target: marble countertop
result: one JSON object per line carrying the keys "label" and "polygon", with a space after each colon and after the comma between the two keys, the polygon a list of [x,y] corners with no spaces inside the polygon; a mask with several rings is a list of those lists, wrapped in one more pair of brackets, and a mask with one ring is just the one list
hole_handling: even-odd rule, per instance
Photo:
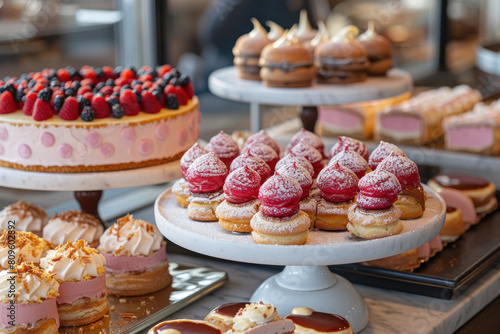
{"label": "marble countertop", "polygon": [[[473,284],[460,296],[452,300],[444,300],[358,285],[356,286],[365,299],[369,310],[370,322],[360,334],[398,333],[402,334],[419,333],[423,334],[440,333],[452,333],[459,328],[490,302],[500,294],[500,263]],[[210,267],[226,271],[229,277],[229,281],[225,286],[166,318],[165,320],[178,319],[202,319],[216,306],[226,303],[248,300],[256,288],[267,278],[281,271],[281,267],[245,264],[204,257],[199,257],[176,254],[170,254],[169,259],[176,262]],[[147,330],[140,333],[146,334]]]}

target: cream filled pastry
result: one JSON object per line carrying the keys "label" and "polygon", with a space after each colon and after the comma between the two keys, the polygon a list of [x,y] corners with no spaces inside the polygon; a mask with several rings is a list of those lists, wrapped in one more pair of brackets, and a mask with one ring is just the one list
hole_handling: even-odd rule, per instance
{"label": "cream filled pastry", "polygon": [[131,214],[120,219],[103,233],[100,239],[99,251],[104,257],[106,261],[106,281],[108,294],[127,296],[141,295],[160,290],[170,285],[172,278],[169,273],[166,251],[166,244],[163,240],[163,236],[156,227],[143,220],[133,218]]}
{"label": "cream filled pastry", "polygon": [[204,321],[208,322],[214,325],[220,329],[224,333],[231,330],[234,323],[234,318],[240,310],[245,307],[247,303],[241,302],[237,303],[232,303],[221,305],[212,310],[205,318]]}
{"label": "cream filled pastry", "polygon": [[31,333],[58,334],[59,318],[57,310],[56,299],[58,292],[59,284],[53,277],[34,265],[33,263],[27,262],[0,272],[0,332],[5,333]]}
{"label": "cream filled pastry", "polygon": [[[49,244],[41,238],[30,232],[25,232],[17,231],[13,233],[8,233],[11,231],[4,231],[0,238],[0,265],[1,269],[7,269],[12,265],[17,264],[19,265],[24,262],[32,262],[36,264],[40,263],[40,260],[50,248]],[[15,262],[12,258],[12,251],[15,255]],[[13,246],[13,249],[9,248]]]}
{"label": "cream filled pastry", "polygon": [[103,255],[99,254],[97,250],[88,246],[87,242],[82,240],[75,242],[68,241],[66,244],[59,246],[53,250],[48,251],[46,257],[42,258],[40,265],[45,271],[59,282],[59,295],[56,300],[60,321],[62,326],[80,326],[94,322],[101,318],[106,314],[108,309],[107,300],[105,272],[105,266],[106,262]]}
{"label": "cream filled pastry", "polygon": [[308,15],[306,10],[301,10],[300,14],[299,21],[297,28],[292,31],[291,30],[291,35],[295,38],[297,38],[300,43],[303,43],[311,41],[316,35],[318,31],[312,28],[308,18]]}
{"label": "cream filled pastry", "polygon": [[362,34],[358,38],[361,44],[365,47],[370,64],[368,68],[368,73],[371,75],[384,75],[392,66],[392,62],[391,58],[392,54],[392,43],[385,37],[377,34],[373,21],[368,22],[368,29]]}
{"label": "cream filled pastry", "polygon": [[19,201],[5,207],[0,213],[0,230],[6,230],[11,229],[15,226],[15,231],[24,231],[31,232],[39,236],[42,236],[42,229],[47,223],[49,218],[47,212],[42,208],[36,205],[19,200]]}
{"label": "cream filled pastry", "polygon": [[65,212],[57,214],[49,220],[49,223],[43,228],[43,238],[57,246],[57,245],[64,244],[68,241],[86,240],[94,249],[99,243],[99,238],[103,232],[104,229],[100,221],[91,215],[77,210],[69,210]]}
{"label": "cream filled pastry", "polygon": [[264,334],[268,333],[279,334],[291,334],[294,332],[295,326],[291,320],[285,319],[280,319],[277,310],[270,304],[260,302],[258,303],[245,304],[247,305],[239,311],[233,319],[233,324],[232,329],[229,333],[252,334]]}
{"label": "cream filled pastry", "polygon": [[350,324],[346,319],[338,315],[321,312],[317,312],[309,308],[303,307],[297,307],[292,310],[292,313],[284,318],[289,319],[293,321],[296,327],[294,333],[297,334],[354,334],[354,333]]}
{"label": "cream filled pastry", "polygon": [[273,42],[280,38],[282,35],[284,31],[284,29],[278,24],[272,21],[266,21],[266,25],[270,28],[270,30],[267,35],[268,38]]}

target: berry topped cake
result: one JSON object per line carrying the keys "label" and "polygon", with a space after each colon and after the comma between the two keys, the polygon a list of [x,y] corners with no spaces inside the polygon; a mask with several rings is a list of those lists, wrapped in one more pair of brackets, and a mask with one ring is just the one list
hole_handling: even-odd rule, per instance
{"label": "berry topped cake", "polygon": [[128,169],[156,165],[179,159],[197,140],[199,132],[200,114],[198,108],[198,101],[189,78],[167,64],[156,68],[144,66],[139,69],[118,67],[114,69],[106,66],[99,68],[84,66],[78,71],[73,68],[47,69],[40,72],[24,74],[19,77],[7,77],[0,80],[0,166],[39,172],[84,172]]}

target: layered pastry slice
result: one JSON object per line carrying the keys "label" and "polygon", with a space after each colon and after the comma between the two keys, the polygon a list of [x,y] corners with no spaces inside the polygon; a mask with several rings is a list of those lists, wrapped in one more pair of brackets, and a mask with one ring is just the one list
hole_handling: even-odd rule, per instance
{"label": "layered pastry slice", "polygon": [[166,250],[166,243],[157,227],[143,220],[134,219],[132,215],[128,215],[120,219],[103,233],[100,239],[99,251],[104,257],[106,261],[106,281],[108,294],[122,296],[129,296],[142,295],[160,290],[170,285],[172,278],[169,272]]}
{"label": "layered pastry slice", "polygon": [[58,281],[59,285],[59,295],[57,298],[57,307],[61,324],[63,326],[79,326],[92,323],[102,318],[108,312],[105,270],[105,259],[97,250],[88,246],[87,242],[83,240],[75,242],[68,241],[67,243],[49,251],[45,257],[41,259],[40,266],[50,275]]}
{"label": "layered pastry slice", "polygon": [[102,234],[104,230],[102,223],[98,219],[91,215],[77,210],[69,210],[65,212],[57,214],[50,219],[48,224],[43,228],[43,238],[56,246],[63,244],[70,240],[72,241],[83,240],[87,241],[91,247],[97,248],[99,242],[99,238]]}
{"label": "layered pastry slice", "polygon": [[55,278],[45,272],[31,262],[27,262],[20,265],[14,265],[10,268],[0,272],[0,333],[55,334],[59,333],[58,328],[60,324],[59,319],[56,302],[59,285]]}
{"label": "layered pastry slice", "polygon": [[41,237],[43,227],[47,224],[49,216],[45,210],[39,206],[19,200],[19,201],[5,207],[0,213],[0,231],[3,230],[15,229],[17,231],[22,231],[31,232]]}
{"label": "layered pastry slice", "polygon": [[12,265],[17,264],[19,265],[25,262],[31,262],[37,265],[40,263],[41,258],[45,256],[50,247],[50,245],[43,239],[30,232],[25,232],[17,231],[13,233],[8,233],[11,231],[4,231],[0,237],[0,269],[7,269]]}

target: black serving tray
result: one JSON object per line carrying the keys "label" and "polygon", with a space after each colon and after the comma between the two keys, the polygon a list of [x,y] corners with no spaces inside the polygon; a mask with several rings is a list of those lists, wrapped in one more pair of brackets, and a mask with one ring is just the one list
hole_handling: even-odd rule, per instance
{"label": "black serving tray", "polygon": [[356,264],[329,266],[332,271],[346,278],[351,282],[376,287],[443,299],[451,299],[459,295],[471,284],[492,266],[499,262],[500,256],[500,208],[483,218],[479,223],[471,227],[467,232],[454,242],[449,244],[440,252],[412,272],[406,272],[372,267]]}

